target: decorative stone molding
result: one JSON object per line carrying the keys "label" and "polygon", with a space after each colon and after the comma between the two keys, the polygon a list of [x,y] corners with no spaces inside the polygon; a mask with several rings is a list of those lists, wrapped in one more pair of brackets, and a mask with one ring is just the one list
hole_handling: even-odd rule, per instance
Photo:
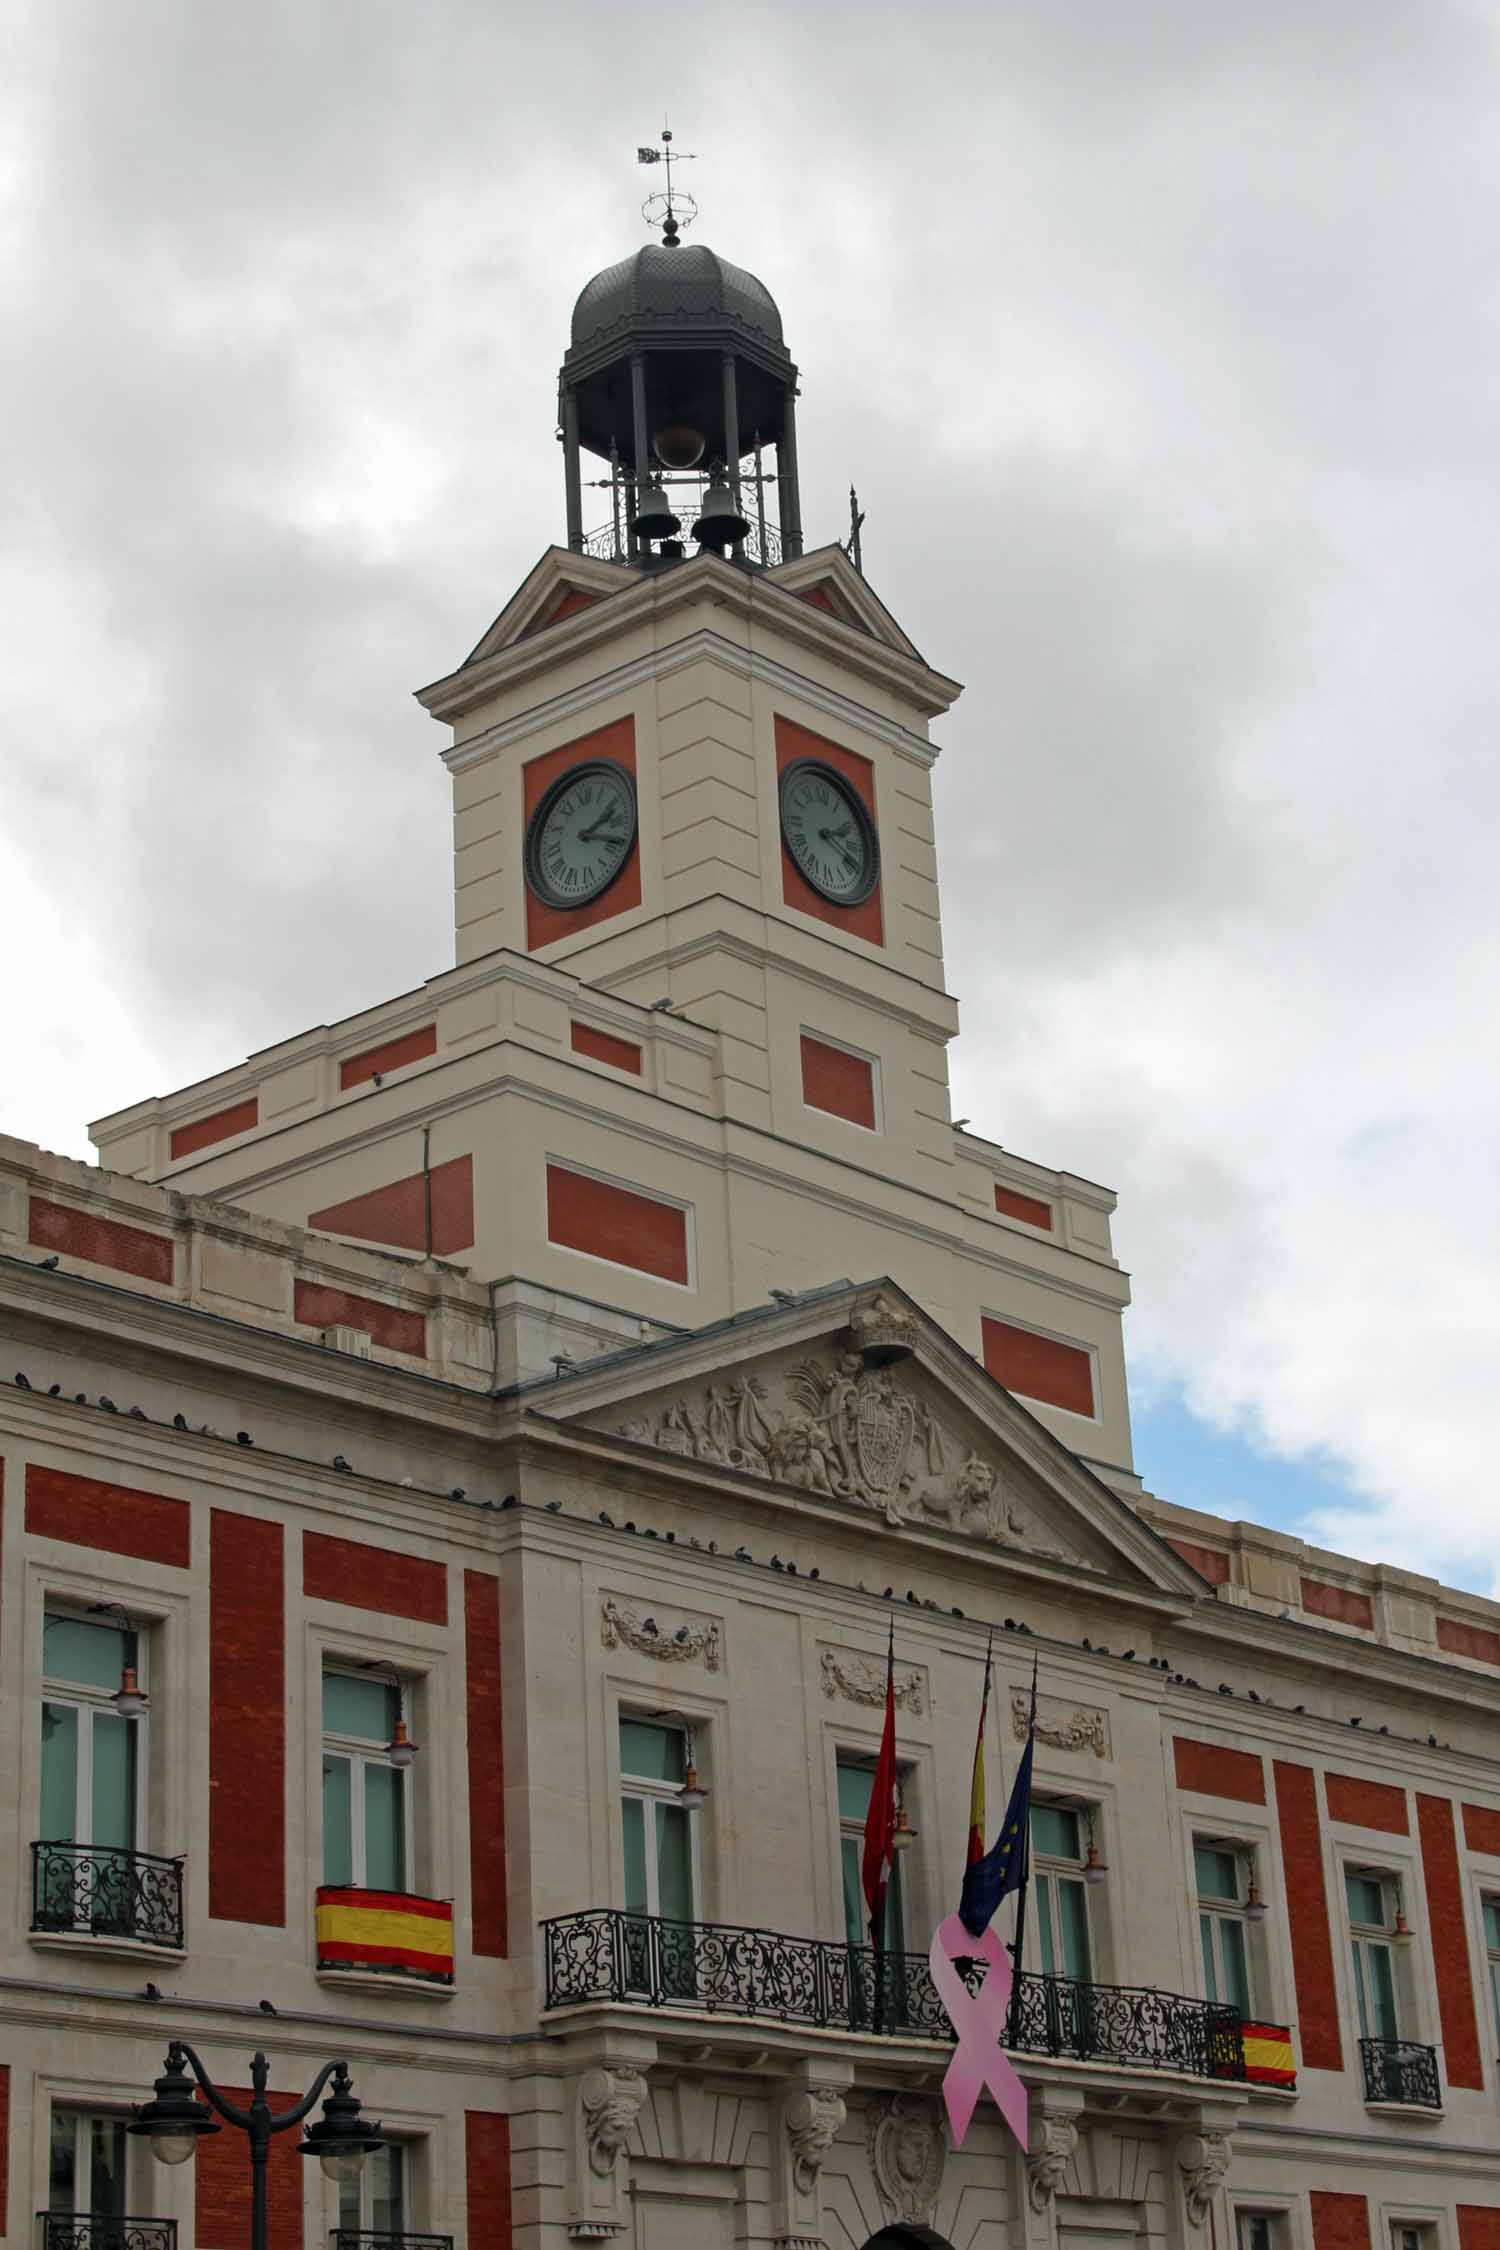
{"label": "decorative stone molding", "polygon": [[1034,2106],[1025,2161],[1029,2200],[1032,2210],[1040,2215],[1044,2213],[1063,2182],[1078,2145],[1078,2125],[1073,2115],[1038,2111]]}
{"label": "decorative stone molding", "polygon": [[788,1487],[874,1509],[893,1527],[937,1524],[952,1532],[1052,1560],[1070,1559],[1040,1540],[1033,1525],[1017,1509],[997,1466],[944,1426],[924,1392],[896,1380],[892,1365],[909,1352],[917,1319],[893,1301],[878,1297],[857,1310],[848,1333],[852,1346],[832,1359],[807,1357],[781,1373],[777,1398],[764,1378],[752,1373],[709,1381],[698,1391],[616,1425],[616,1435],[689,1459],[770,1479]]}
{"label": "decorative stone molding", "polygon": [[783,2110],[783,2126],[792,2150],[792,2180],[799,2193],[810,2196],[815,2190],[822,2162],[847,2116],[846,2104],[839,2093],[827,2087],[810,2087],[789,2098]]}
{"label": "decorative stone molding", "polygon": [[675,1626],[660,1623],[654,1615],[641,1615],[607,1595],[601,1599],[601,1641],[606,1649],[624,1645],[657,1661],[678,1661],[702,1659],[708,1671],[719,1671],[721,1664],[721,1639],[719,1623],[707,1620],[682,1621]]}
{"label": "decorative stone molding", "polygon": [[576,2081],[569,2235],[576,2240],[604,2240],[628,2231],[631,2221],[625,2148],[648,2092],[645,2075],[631,2064],[613,2063],[585,2071]]}
{"label": "decorative stone molding", "polygon": [[[1035,1731],[1037,1739],[1048,1746],[1065,1751],[1092,1750],[1100,1759],[1111,1759],[1112,1751],[1107,1714],[1099,1710],[1075,1709],[1067,1718],[1049,1720],[1039,1712]],[[1023,1743],[1028,1735],[1030,1703],[1029,1691],[1016,1689],[1011,1694],[1012,1727],[1015,1739]]]}
{"label": "decorative stone molding", "polygon": [[871,2169],[882,2201],[904,2225],[926,2224],[940,2189],[946,2154],[946,2143],[938,2105],[926,2097],[896,2092],[872,2104],[867,2116],[867,2138]]}
{"label": "decorative stone molding", "polygon": [[[882,1707],[885,1699],[886,1679],[884,1667],[851,1651],[826,1647],[819,1652],[824,1696],[872,1707]],[[898,1667],[894,1675],[894,1699],[898,1708],[906,1708],[915,1716],[922,1716],[925,1709],[925,1687],[923,1671],[917,1667],[903,1673]]]}
{"label": "decorative stone molding", "polygon": [[1213,2201],[1227,2174],[1231,2158],[1231,2143],[1227,2132],[1214,2128],[1183,2135],[1176,2144],[1176,2159],[1181,2173],[1185,2206],[1190,2223],[1200,2227],[1208,2219]]}

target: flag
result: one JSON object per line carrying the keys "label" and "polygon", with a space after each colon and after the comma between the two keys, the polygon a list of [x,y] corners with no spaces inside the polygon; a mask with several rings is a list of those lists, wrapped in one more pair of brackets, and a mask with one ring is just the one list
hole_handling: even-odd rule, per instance
{"label": "flag", "polygon": [[878,1953],[883,1945],[885,1903],[894,1859],[894,1838],[896,1822],[896,1772],[893,1620],[888,1643],[887,1675],[883,1731],[865,1824],[862,1863],[862,1886],[869,1913],[871,1941]]}
{"label": "flag", "polygon": [[972,1773],[966,1869],[984,1857],[986,1820],[985,1763],[984,1743],[991,1683],[992,1636],[987,1646],[982,1696]]}
{"label": "flag", "polygon": [[654,164],[662,161],[662,151],[644,146],[638,146],[638,163],[643,164]]}
{"label": "flag", "polygon": [[1034,1742],[1036,1690],[1034,1665],[1029,1730],[1000,1829],[991,1848],[966,1868],[958,1913],[966,1929],[975,1937],[982,1935],[1006,1894],[1021,1889],[1028,1871],[1030,1798]]}

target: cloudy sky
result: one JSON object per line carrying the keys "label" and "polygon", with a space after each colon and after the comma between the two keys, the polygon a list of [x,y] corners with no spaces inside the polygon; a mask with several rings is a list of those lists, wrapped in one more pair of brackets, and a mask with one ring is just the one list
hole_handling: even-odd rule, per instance
{"label": "cloudy sky", "polygon": [[7,972],[3,1128],[84,1155],[86,1120],[408,986],[451,962],[447,797],[437,730],[408,693],[459,660],[563,521],[553,384],[576,288],[643,237],[634,149],[671,108],[709,241],[772,285],[803,375],[801,446],[809,532],[837,537],[858,482],[870,578],[932,660],[968,685],[941,738],[939,836],[951,981],[964,1006],[954,1107],[1007,1146],[1118,1188],[1139,1466],[1163,1494],[1493,1591],[1500,1208],[1495,1024],[1500,10],[1448,0],[999,0],[656,11],[509,0],[269,0],[254,10],[138,0],[13,0],[0,16],[0,699],[0,934]]}

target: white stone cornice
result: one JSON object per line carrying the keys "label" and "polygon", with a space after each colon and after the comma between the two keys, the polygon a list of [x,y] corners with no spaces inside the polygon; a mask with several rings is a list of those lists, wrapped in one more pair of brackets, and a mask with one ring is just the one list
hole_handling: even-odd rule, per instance
{"label": "white stone cornice", "polygon": [[705,658],[721,664],[742,679],[758,681],[881,741],[926,769],[933,766],[939,748],[919,733],[759,652],[742,647],[708,628],[702,628],[677,641],[600,673],[594,678],[447,747],[440,755],[451,772],[461,772],[511,743],[612,700],[627,697],[646,682],[661,680]]}

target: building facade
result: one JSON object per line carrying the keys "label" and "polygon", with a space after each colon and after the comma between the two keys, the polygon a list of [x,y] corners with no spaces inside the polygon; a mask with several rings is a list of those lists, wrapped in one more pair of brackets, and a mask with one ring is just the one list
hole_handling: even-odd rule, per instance
{"label": "building facade", "polygon": [[[1500,2250],[1500,1607],[1146,1494],[1133,1470],[1109,1191],[956,1127],[950,1116],[929,729],[955,699],[838,546],[803,551],[791,363],[769,293],[709,252],[663,244],[597,277],[580,296],[560,383],[569,525],[461,666],[421,695],[452,738],[457,966],[401,997],[98,1124],[99,1169],[0,1141],[0,1688],[12,1719],[12,1881],[0,1902],[4,2239],[50,2250],[233,2250],[248,2225],[244,2142],[228,2130],[170,2169],[125,2129],[178,2036],[239,2091],[258,2046],[288,2103],[337,2055],[385,2139],[356,2184],[331,2185],[284,2134],[271,2152],[272,2250],[336,2237],[339,2250],[548,2250],[614,2240],[625,2250],[1125,2250]],[[1032,2102],[1024,2150],[987,2104],[957,2150],[936,2094],[952,2048],[925,1953],[962,1877],[975,1724],[991,1640],[990,1817],[1014,1773],[1038,1679],[1032,1886],[1009,2045]],[[867,1946],[857,1871],[893,1630],[903,1832],[882,1964]],[[584,530],[579,459],[610,461],[612,522]]]}

